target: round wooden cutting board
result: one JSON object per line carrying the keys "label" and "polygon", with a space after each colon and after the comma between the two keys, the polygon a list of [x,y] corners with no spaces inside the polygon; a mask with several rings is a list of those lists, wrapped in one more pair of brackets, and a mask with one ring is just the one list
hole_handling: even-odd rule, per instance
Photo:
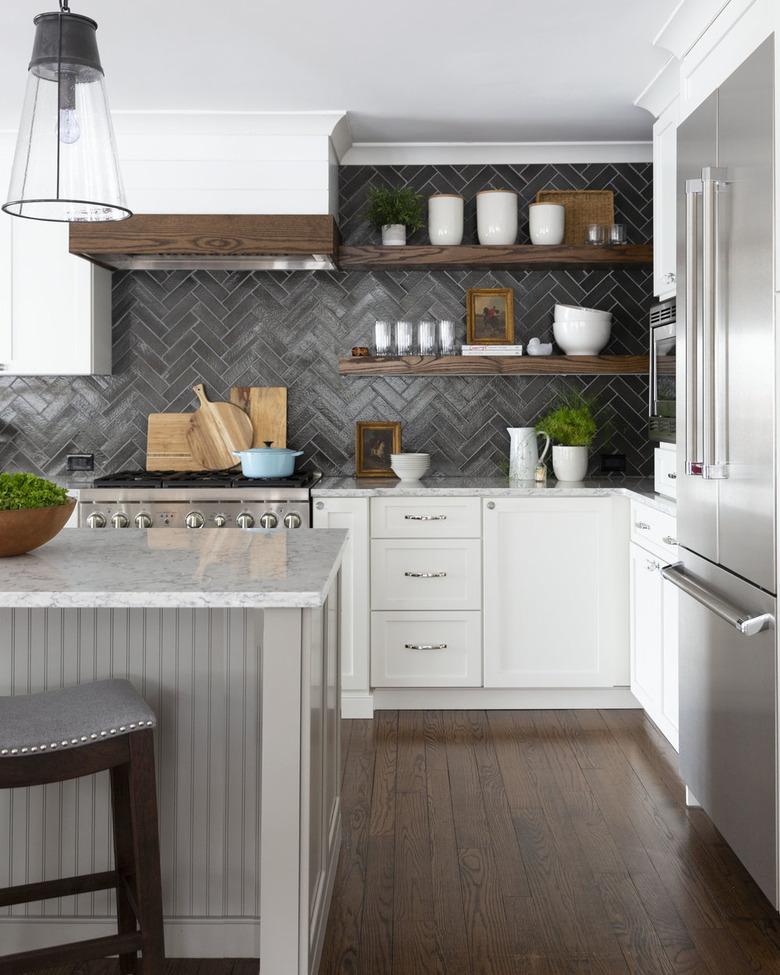
{"label": "round wooden cutting board", "polygon": [[208,400],[203,384],[198,384],[193,389],[199,400],[201,405],[191,416],[187,439],[188,444],[194,458],[207,470],[221,470],[237,466],[238,460],[233,453],[251,447],[253,439],[253,427],[249,416],[239,407],[226,402],[213,402]]}

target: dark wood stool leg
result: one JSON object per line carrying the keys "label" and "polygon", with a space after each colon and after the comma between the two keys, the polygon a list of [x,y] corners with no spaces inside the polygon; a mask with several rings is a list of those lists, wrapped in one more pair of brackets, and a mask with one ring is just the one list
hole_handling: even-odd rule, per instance
{"label": "dark wood stool leg", "polygon": [[131,733],[128,737],[130,753],[129,774],[129,790],[136,898],[142,941],[143,975],[163,975],[165,955],[162,910],[159,842],[158,831],[153,732],[149,730]]}
{"label": "dark wood stool leg", "polygon": [[[130,799],[129,764],[113,767],[110,772],[113,825],[115,868],[120,877],[135,889],[134,860]],[[136,917],[125,884],[119,883],[116,888],[117,918],[118,934],[136,933],[137,928]],[[134,975],[137,969],[137,952],[119,956],[120,975]]]}

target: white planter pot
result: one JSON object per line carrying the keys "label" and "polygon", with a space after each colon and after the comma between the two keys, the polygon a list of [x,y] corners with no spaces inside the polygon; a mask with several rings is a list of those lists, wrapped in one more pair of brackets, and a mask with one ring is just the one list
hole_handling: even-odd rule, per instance
{"label": "white planter pot", "polygon": [[462,242],[464,221],[464,202],[462,197],[454,194],[436,194],[428,198],[428,232],[431,245],[458,245]]}
{"label": "white planter pot", "polygon": [[565,223],[565,209],[563,205],[539,203],[529,205],[529,229],[531,242],[535,245],[559,245],[564,241]]}
{"label": "white planter pot", "polygon": [[516,241],[518,229],[518,202],[516,193],[503,190],[486,190],[477,194],[477,226],[479,243],[485,245],[512,245]]}
{"label": "white planter pot", "polygon": [[382,230],[382,244],[386,246],[402,246],[406,244],[406,226],[402,224],[396,224],[394,225],[383,225]]}
{"label": "white planter pot", "polygon": [[556,478],[560,481],[578,482],[586,478],[588,465],[588,448],[584,446],[568,446],[554,445],[552,453],[553,470]]}

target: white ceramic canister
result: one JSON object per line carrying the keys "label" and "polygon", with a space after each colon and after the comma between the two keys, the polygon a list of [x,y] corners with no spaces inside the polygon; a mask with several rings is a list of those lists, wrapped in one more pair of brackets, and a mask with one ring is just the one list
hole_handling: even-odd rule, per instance
{"label": "white ceramic canister", "polygon": [[431,245],[458,245],[462,242],[464,222],[464,198],[455,194],[434,194],[428,198],[428,230]]}
{"label": "white ceramic canister", "polygon": [[477,226],[479,243],[485,245],[511,245],[516,242],[518,227],[518,199],[515,193],[505,190],[484,190],[477,194]]}
{"label": "white ceramic canister", "polygon": [[543,203],[537,203],[529,205],[529,227],[531,243],[535,245],[559,245],[564,241],[565,225],[565,207],[559,204]]}
{"label": "white ceramic canister", "polygon": [[402,246],[406,244],[406,226],[403,224],[395,224],[391,225],[382,225],[382,244],[385,246]]}

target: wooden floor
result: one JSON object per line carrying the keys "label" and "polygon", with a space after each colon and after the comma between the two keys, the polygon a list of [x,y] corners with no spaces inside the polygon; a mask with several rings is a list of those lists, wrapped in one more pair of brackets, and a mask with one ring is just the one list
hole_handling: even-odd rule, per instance
{"label": "wooden floor", "polygon": [[701,810],[687,810],[673,750],[639,711],[379,712],[374,721],[344,721],[343,848],[319,975],[576,975],[737,975],[780,971],[780,925],[774,912]]}

